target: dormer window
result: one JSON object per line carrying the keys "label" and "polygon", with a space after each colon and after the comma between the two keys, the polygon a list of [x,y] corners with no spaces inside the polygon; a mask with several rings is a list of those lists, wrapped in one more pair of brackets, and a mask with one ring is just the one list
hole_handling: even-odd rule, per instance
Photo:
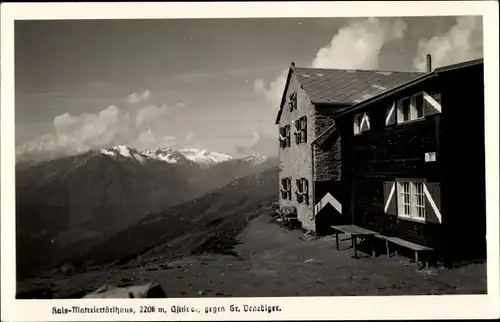
{"label": "dormer window", "polygon": [[423,118],[424,114],[424,102],[423,93],[417,93],[417,94],[402,99],[398,101],[398,123],[406,122]]}
{"label": "dormer window", "polygon": [[354,116],[354,135],[360,134],[361,133],[370,129],[370,124],[369,117],[368,113],[361,113]]}
{"label": "dormer window", "polygon": [[289,102],[288,102],[290,110],[291,111],[296,110],[297,108],[297,94],[298,93],[294,92],[289,96]]}
{"label": "dormer window", "polygon": [[[426,116],[432,115],[441,112],[441,98],[439,93],[433,93],[430,95],[425,92],[420,92],[407,97],[397,100],[395,107],[393,106],[389,107],[386,114],[386,125],[390,125],[396,123],[403,123],[420,119],[422,119]],[[394,120],[394,108],[396,111],[396,120]]]}

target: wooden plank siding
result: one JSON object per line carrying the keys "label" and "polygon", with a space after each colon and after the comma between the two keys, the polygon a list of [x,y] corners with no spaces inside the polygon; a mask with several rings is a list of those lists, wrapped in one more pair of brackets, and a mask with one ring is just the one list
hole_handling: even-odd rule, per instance
{"label": "wooden plank siding", "polygon": [[[424,157],[426,152],[437,152],[440,129],[439,124],[440,116],[431,116],[426,119],[409,123],[385,127],[385,108],[373,108],[370,112],[371,129],[359,135],[349,135],[349,130],[344,131],[342,137],[342,146],[343,172],[345,176],[346,186],[351,180],[353,199],[350,211],[353,224],[388,235],[398,237],[435,248],[443,248],[442,232],[443,224],[425,223],[417,222],[384,213],[384,203],[383,182],[388,181],[394,181],[398,178],[424,178],[431,182],[441,182],[438,162],[426,163]],[[348,125],[350,117],[349,117],[344,120]]]}
{"label": "wooden plank siding", "polygon": [[[341,135],[342,183],[351,201],[345,203],[344,212],[350,214],[351,223],[365,228],[437,249],[451,258],[462,257],[466,252],[464,247],[471,244],[474,254],[485,249],[485,186],[484,163],[484,98],[482,65],[474,66],[444,72],[437,77],[407,88],[355,112],[342,115],[334,121]],[[412,220],[384,213],[384,183],[398,179],[419,179],[439,185],[441,223]],[[441,93],[442,112],[402,124],[386,125],[386,108],[395,101],[421,91]],[[355,114],[367,112],[370,118],[370,130],[355,135],[353,128]],[[436,162],[425,162],[426,152],[436,152]]]}

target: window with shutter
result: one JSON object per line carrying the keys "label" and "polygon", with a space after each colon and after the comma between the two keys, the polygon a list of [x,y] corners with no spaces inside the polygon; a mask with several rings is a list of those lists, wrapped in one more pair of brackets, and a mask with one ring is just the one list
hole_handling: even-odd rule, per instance
{"label": "window with shutter", "polygon": [[296,179],[296,188],[295,192],[297,201],[300,203],[304,202],[309,205],[308,190],[308,180],[305,178],[299,178],[301,179]]}
{"label": "window with shutter", "polygon": [[[396,103],[396,107],[397,111],[396,116],[396,122],[398,124],[421,119],[427,116],[433,115],[441,112],[441,94],[436,92],[430,94],[426,92],[419,92],[410,96],[399,99]],[[386,125],[392,125],[392,115],[388,112],[386,115]]]}
{"label": "window with shutter", "polygon": [[293,92],[289,97],[289,102],[288,102],[290,109],[290,111],[297,109],[297,96],[296,92]]}
{"label": "window with shutter", "polygon": [[307,117],[305,116],[302,118],[301,137],[302,135],[301,142],[306,143],[307,141]]}
{"label": "window with shutter", "polygon": [[[385,212],[391,214],[396,210],[397,215],[402,218],[407,218],[418,221],[425,222],[441,223],[440,196],[440,188],[438,183],[431,183],[427,182],[423,179],[397,179],[395,186],[395,193],[392,184],[388,182],[384,182],[384,190]],[[394,201],[388,197],[396,198]]]}
{"label": "window with shutter", "polygon": [[296,144],[300,144],[300,120],[298,119],[294,121],[294,128],[295,128],[294,132],[295,142]]}
{"label": "window with shutter", "polygon": [[299,203],[302,203],[303,199],[302,194],[302,186],[301,181],[300,179],[296,179],[296,198]]}
{"label": "window with shutter", "polygon": [[290,199],[291,201],[291,178],[287,177],[281,179],[281,197],[284,199]]}
{"label": "window with shutter", "polygon": [[295,140],[296,144],[305,143],[307,140],[307,118],[308,117],[304,116],[294,121],[295,133],[294,131]]}
{"label": "window with shutter", "polygon": [[291,145],[291,135],[290,126],[289,124],[285,126],[285,147],[290,147]]}
{"label": "window with shutter", "polygon": [[284,148],[286,143],[285,127],[280,127],[279,132],[279,138],[280,148]]}
{"label": "window with shutter", "polygon": [[284,178],[282,178],[280,183],[280,187],[281,197],[282,199],[286,199],[287,198],[286,191],[286,179]]}

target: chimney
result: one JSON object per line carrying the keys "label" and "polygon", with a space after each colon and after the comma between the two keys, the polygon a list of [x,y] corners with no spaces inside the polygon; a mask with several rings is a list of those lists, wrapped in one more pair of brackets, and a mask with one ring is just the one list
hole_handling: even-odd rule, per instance
{"label": "chimney", "polygon": [[426,68],[428,73],[432,72],[432,59],[430,54],[427,54],[426,57]]}
{"label": "chimney", "polygon": [[291,67],[295,67],[295,63],[293,60],[291,63]]}

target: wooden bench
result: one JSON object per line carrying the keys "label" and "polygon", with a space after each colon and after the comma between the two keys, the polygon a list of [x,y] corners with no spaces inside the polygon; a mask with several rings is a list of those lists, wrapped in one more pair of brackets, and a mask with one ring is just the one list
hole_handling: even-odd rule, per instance
{"label": "wooden bench", "polygon": [[298,224],[298,216],[294,215],[284,215],[284,214],[280,212],[278,213],[280,221],[280,224],[283,228],[283,226],[287,225],[290,230],[295,226]]}
{"label": "wooden bench", "polygon": [[[408,241],[402,239],[397,237],[390,237],[378,234],[374,236],[385,241],[386,245],[387,257],[391,257],[389,246],[389,241],[397,245],[413,250],[415,254],[415,264],[418,270],[419,257],[419,253],[425,252],[434,251],[434,249]],[[428,268],[428,262],[426,259],[425,263],[425,267]],[[397,255],[397,249],[396,252]]]}
{"label": "wooden bench", "polygon": [[[353,252],[353,257],[357,259],[357,251],[356,247],[357,243],[357,238],[369,238],[373,237],[378,233],[363,228],[355,225],[342,225],[338,226],[331,226],[335,233],[336,245],[336,249],[339,250],[339,232],[345,233],[350,235],[352,244]],[[372,257],[375,253],[374,243],[372,243]]]}

